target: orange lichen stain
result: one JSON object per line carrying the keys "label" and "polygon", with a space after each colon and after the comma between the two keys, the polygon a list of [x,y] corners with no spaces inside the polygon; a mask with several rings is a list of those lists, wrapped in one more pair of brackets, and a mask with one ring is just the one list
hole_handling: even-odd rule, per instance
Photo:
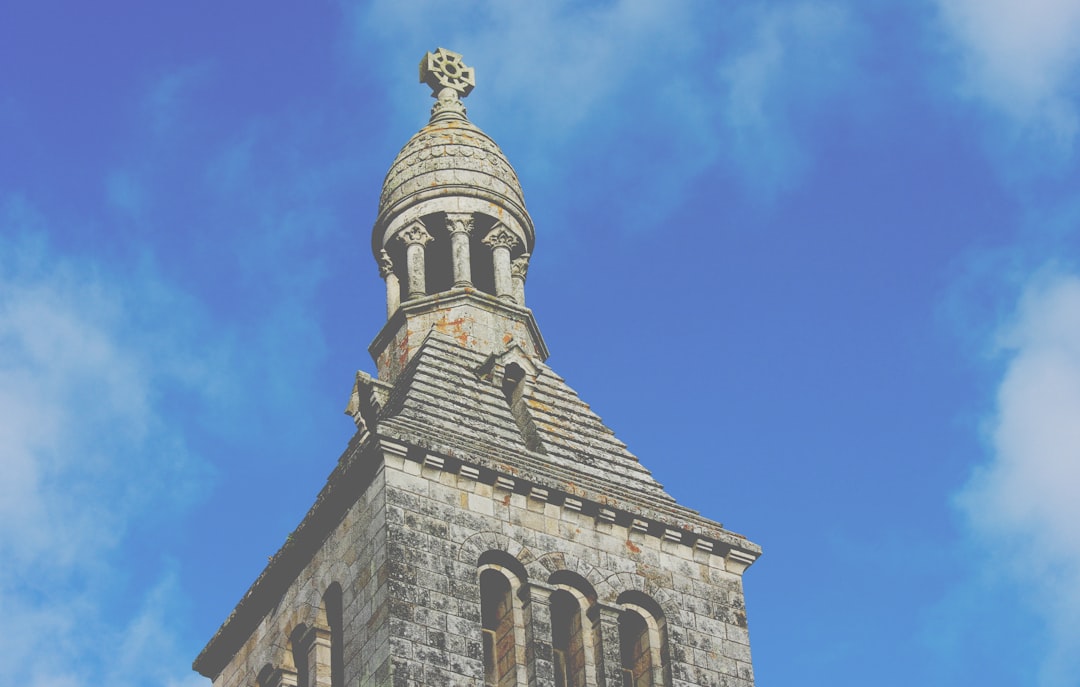
{"label": "orange lichen stain", "polygon": [[626,547],[633,553],[640,553],[641,549],[628,539],[626,542]]}
{"label": "orange lichen stain", "polygon": [[511,498],[511,497],[508,493],[503,499],[503,505],[505,506],[509,506]]}
{"label": "orange lichen stain", "polygon": [[540,401],[530,398],[526,398],[527,402],[530,407],[547,412],[551,412],[550,406]]}
{"label": "orange lichen stain", "polygon": [[505,344],[509,344],[513,339],[513,335],[509,333],[508,333],[504,335],[503,339],[503,343]]}

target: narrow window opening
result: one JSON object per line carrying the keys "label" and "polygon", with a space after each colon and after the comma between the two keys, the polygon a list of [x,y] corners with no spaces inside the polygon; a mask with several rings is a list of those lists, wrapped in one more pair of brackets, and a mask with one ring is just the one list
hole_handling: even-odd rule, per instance
{"label": "narrow window opening", "polygon": [[327,625],[330,631],[331,687],[344,687],[344,641],[343,618],[343,604],[341,587],[337,583],[333,583],[324,595]]}
{"label": "narrow window opening", "polygon": [[638,613],[631,611],[625,611],[620,615],[619,622],[620,645],[624,687],[653,687],[653,674],[651,656],[651,649],[649,643],[649,629],[645,620]]}
{"label": "narrow window opening", "polygon": [[502,391],[508,403],[512,407],[520,400],[525,373],[521,366],[516,363],[511,363],[505,367],[502,386]]}
{"label": "narrow window opening", "polygon": [[493,223],[492,219],[480,213],[475,213],[474,218],[474,228],[470,238],[470,248],[473,286],[478,290],[491,295],[495,295],[495,283],[492,250],[482,242],[482,238],[489,232]]}
{"label": "narrow window opening", "polygon": [[516,684],[515,640],[512,595],[510,583],[502,573],[489,569],[482,572],[480,576],[481,596],[481,607],[484,653],[485,677],[485,687],[511,687]]}
{"label": "narrow window opening", "polygon": [[585,655],[583,638],[581,609],[576,599],[568,592],[561,590],[551,594],[552,644],[556,660],[556,682],[563,687],[585,687]]}
{"label": "narrow window opening", "polygon": [[501,389],[527,448],[540,453],[546,453],[540,439],[536,425],[531,416],[525,396],[526,385],[525,380],[526,373],[522,367],[516,363],[508,363],[504,369]]}
{"label": "narrow window opening", "polygon": [[293,632],[290,639],[292,656],[297,675],[297,687],[310,687],[311,684],[309,670],[308,651],[302,639],[306,634],[306,626],[300,625]]}
{"label": "narrow window opening", "polygon": [[425,266],[426,290],[428,294],[442,293],[451,289],[453,284],[452,254],[449,234],[445,227],[445,222],[427,215],[424,219],[424,224],[433,239],[425,248]]}

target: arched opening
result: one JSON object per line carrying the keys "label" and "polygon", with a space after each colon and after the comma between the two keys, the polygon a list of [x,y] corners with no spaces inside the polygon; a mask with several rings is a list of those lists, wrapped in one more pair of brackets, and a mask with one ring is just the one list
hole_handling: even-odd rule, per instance
{"label": "arched opening", "polygon": [[453,268],[450,237],[446,227],[446,223],[443,215],[425,216],[423,221],[426,228],[433,240],[425,246],[425,268],[426,290],[427,294],[440,293],[451,290],[453,283]]}
{"label": "arched opening", "polygon": [[323,604],[326,617],[326,621],[330,634],[330,687],[344,687],[344,657],[343,606],[342,591],[340,585],[333,583],[328,588],[323,597]]}
{"label": "arched opening", "polygon": [[526,674],[525,657],[525,632],[523,608],[519,597],[527,574],[523,564],[508,553],[498,550],[489,550],[479,556],[478,562],[481,604],[481,617],[486,686],[509,687],[525,683]]}
{"label": "arched opening", "polygon": [[508,578],[497,569],[489,568],[481,571],[480,580],[485,686],[492,687],[509,687],[516,684],[516,644],[513,608],[513,592]]}
{"label": "arched opening", "polygon": [[303,624],[299,624],[293,631],[290,636],[289,646],[292,656],[293,666],[296,672],[296,681],[297,687],[312,687],[310,677],[308,653],[304,638],[307,633],[307,626]]}
{"label": "arched opening", "polygon": [[618,596],[617,603],[623,607],[619,620],[620,648],[621,665],[624,687],[667,687],[671,684],[670,657],[665,616],[660,606],[649,596],[637,591],[628,591]]}
{"label": "arched opening", "polygon": [[582,610],[575,596],[565,590],[556,590],[550,597],[551,611],[553,657],[555,672],[555,687],[585,687],[585,646],[582,622]]}
{"label": "arched opening", "polygon": [[651,649],[649,639],[649,628],[644,618],[633,610],[624,610],[619,617],[620,650],[623,687],[653,687],[651,657]]}
{"label": "arched opening", "polygon": [[482,242],[483,238],[491,228],[494,222],[492,218],[481,213],[474,213],[474,229],[470,238],[470,245],[472,276],[473,285],[477,289],[491,295],[495,295],[495,280],[491,249]]}
{"label": "arched opening", "polygon": [[503,376],[502,391],[509,405],[513,408],[515,404],[519,401],[523,388],[523,382],[525,375],[524,369],[516,363],[509,363],[505,368]]}
{"label": "arched opening", "polygon": [[548,582],[558,589],[551,596],[552,636],[556,674],[556,684],[568,687],[582,687],[598,683],[597,667],[602,650],[598,610],[595,605],[597,597],[595,591],[586,579],[576,573],[561,569],[550,576]]}

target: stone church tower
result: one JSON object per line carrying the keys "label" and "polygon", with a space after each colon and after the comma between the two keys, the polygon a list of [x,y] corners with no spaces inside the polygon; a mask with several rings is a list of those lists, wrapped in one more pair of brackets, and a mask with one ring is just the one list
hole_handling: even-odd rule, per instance
{"label": "stone church tower", "polygon": [[547,348],[525,299],[525,276],[536,237],[517,176],[497,144],[467,119],[461,99],[474,87],[473,71],[454,53],[441,49],[424,57],[419,72],[437,99],[429,121],[402,149],[386,175],[372,237],[373,254],[386,284],[387,321],[369,348],[378,368],[377,378],[358,372],[348,409],[358,429],[311,509],[193,663],[217,687],[513,686],[608,687],[753,686],[741,577],[761,548],[676,502],[546,362]]}

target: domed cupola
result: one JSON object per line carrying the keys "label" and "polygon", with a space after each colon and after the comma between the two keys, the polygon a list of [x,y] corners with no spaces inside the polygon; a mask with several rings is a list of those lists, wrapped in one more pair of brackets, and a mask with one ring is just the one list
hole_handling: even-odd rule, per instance
{"label": "domed cupola", "polygon": [[546,349],[530,312],[525,307],[524,282],[536,235],[516,172],[495,142],[467,119],[462,99],[475,88],[474,70],[463,63],[460,55],[441,48],[425,55],[420,64],[420,81],[431,87],[435,101],[428,124],[410,139],[397,155],[385,178],[372,235],[372,248],[387,289],[388,322],[370,349],[383,378],[392,379],[405,365],[412,352],[432,328],[452,335],[465,347],[491,353],[515,344],[527,354],[546,359]]}

